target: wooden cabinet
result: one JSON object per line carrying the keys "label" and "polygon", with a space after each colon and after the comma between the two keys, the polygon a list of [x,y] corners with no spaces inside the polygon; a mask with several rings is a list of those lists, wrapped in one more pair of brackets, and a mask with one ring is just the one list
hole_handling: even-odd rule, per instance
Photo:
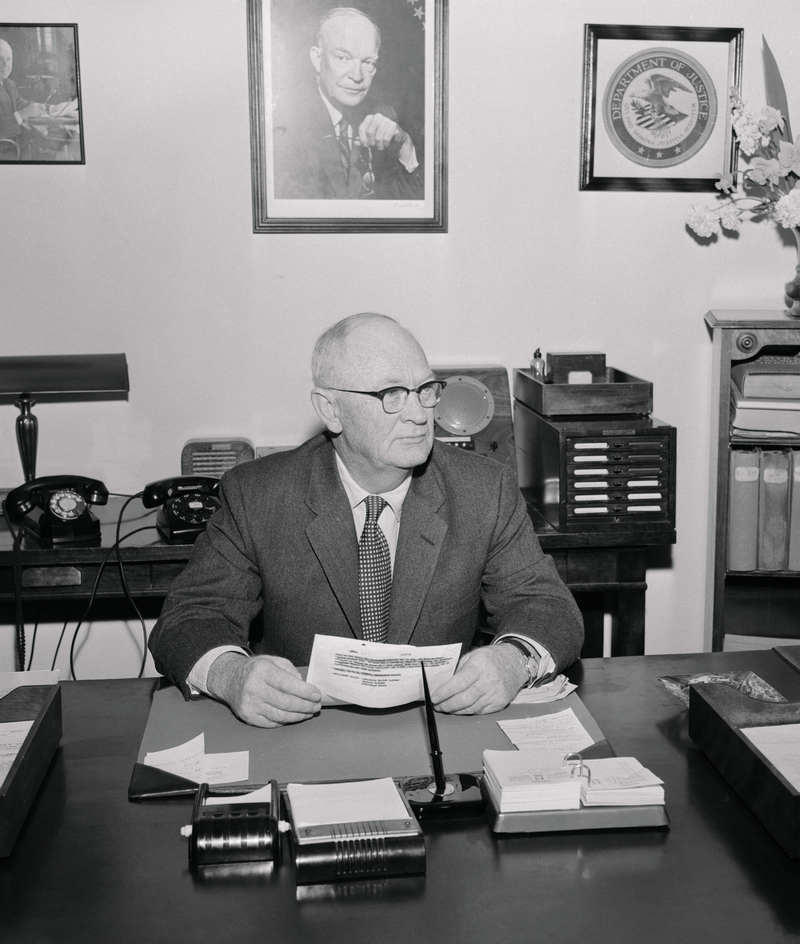
{"label": "wooden cabinet", "polygon": [[[714,351],[713,410],[712,414],[705,638],[705,649],[722,650],[725,633],[756,636],[800,637],[800,568],[791,571],[787,565],[765,567],[761,558],[756,559],[754,569],[742,569],[734,554],[735,570],[731,565],[731,546],[730,507],[733,482],[731,472],[732,457],[742,465],[763,463],[765,452],[782,453],[788,466],[787,496],[791,493],[794,461],[800,466],[800,435],[777,433],[768,436],[732,430],[732,368],[767,357],[792,357],[800,351],[800,321],[779,310],[717,310],[706,313],[705,319],[712,336]],[[774,530],[788,529],[789,501],[787,497],[785,517]],[[743,510],[734,491],[734,521]],[[757,527],[764,531],[762,499]],[[759,488],[764,475],[760,469]]]}

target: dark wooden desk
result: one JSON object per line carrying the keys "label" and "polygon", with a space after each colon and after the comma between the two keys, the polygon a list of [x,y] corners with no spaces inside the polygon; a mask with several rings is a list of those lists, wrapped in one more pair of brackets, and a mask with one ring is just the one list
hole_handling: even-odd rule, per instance
{"label": "dark wooden desk", "polygon": [[[584,615],[587,633],[583,656],[602,656],[604,596],[608,591],[617,597],[617,630],[611,649],[613,655],[643,655],[645,638],[645,605],[647,553],[651,546],[673,544],[675,531],[562,534],[547,523],[529,501],[528,509],[543,550],[553,557],[560,576],[575,595]],[[102,546],[44,549],[26,538],[22,542],[22,578],[25,601],[57,602],[88,599],[103,560],[114,543],[117,518],[124,499],[112,497],[107,505],[92,508],[102,524]],[[127,583],[136,599],[153,600],[156,616],[162,600],[176,576],[182,571],[191,551],[191,545],[169,545],[160,541],[155,530],[155,510],[146,511],[137,499],[126,511],[121,534],[149,526],[121,545]],[[0,614],[13,623],[13,570],[12,538],[4,519],[0,516]],[[121,579],[115,555],[102,571],[96,599],[100,601],[118,601],[124,598]]]}
{"label": "dark wooden desk", "polygon": [[800,700],[800,676],[770,651],[586,660],[571,671],[581,697],[619,754],[633,754],[664,779],[671,829],[494,837],[484,821],[426,828],[428,875],[418,880],[389,879],[377,884],[311,887],[309,897],[299,900],[290,862],[270,878],[230,876],[218,882],[195,881],[188,869],[186,845],[178,830],[191,818],[188,800],[130,804],[125,795],[147,715],[152,682],[131,680],[67,682],[63,684],[64,732],[61,746],[10,858],[0,861],[0,941],[11,944],[171,941],[247,942],[276,939],[285,944],[360,944],[364,942],[457,942],[461,944],[616,941],[620,944],[707,944],[719,941],[800,941],[800,862],[788,858],[687,736],[687,712],[656,680],[661,675],[712,669],[753,669],[793,700]]}

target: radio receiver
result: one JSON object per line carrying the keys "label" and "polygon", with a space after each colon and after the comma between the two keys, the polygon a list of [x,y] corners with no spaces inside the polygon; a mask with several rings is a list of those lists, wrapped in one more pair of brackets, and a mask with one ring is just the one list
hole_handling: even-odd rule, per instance
{"label": "radio receiver", "polygon": [[472,366],[468,367],[433,368],[436,378],[447,383],[438,404],[434,407],[435,437],[438,441],[471,451],[507,466],[516,474],[516,454],[511,409],[510,388],[506,368],[499,366]]}

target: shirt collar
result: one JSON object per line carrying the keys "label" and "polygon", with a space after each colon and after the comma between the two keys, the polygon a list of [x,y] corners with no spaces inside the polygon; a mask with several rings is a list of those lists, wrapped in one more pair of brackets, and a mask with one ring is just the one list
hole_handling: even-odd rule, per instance
{"label": "shirt collar", "polygon": [[[362,488],[354,479],[338,454],[335,454],[338,472],[352,509],[362,502],[371,493]],[[401,484],[394,489],[380,494],[392,509],[399,522],[403,504],[411,484],[412,476],[408,475]]]}
{"label": "shirt collar", "polygon": [[334,127],[338,127],[339,123],[343,117],[343,113],[334,107],[332,103],[328,100],[322,91],[318,89],[322,100],[331,118]]}

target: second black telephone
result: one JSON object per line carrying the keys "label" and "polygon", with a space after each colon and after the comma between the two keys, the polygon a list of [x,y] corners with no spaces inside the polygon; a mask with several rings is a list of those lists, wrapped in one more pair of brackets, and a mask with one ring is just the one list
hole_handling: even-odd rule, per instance
{"label": "second black telephone", "polygon": [[52,475],[34,479],[10,491],[6,497],[5,504],[8,515],[13,519],[23,518],[23,528],[36,539],[44,549],[60,545],[84,544],[99,545],[101,541],[100,523],[90,510],[90,504],[105,505],[108,501],[108,490],[102,482],[81,476],[71,475]]}
{"label": "second black telephone", "polygon": [[191,544],[204,531],[207,521],[221,505],[217,497],[219,481],[214,477],[190,475],[156,481],[146,486],[142,494],[142,503],[145,508],[160,506],[156,521],[157,529],[164,540],[173,544]]}

